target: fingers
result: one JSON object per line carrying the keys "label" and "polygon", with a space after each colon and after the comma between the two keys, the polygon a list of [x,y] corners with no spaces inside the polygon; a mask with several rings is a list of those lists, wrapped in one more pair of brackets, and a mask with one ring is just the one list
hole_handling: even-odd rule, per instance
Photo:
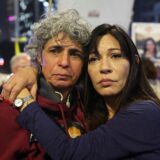
{"label": "fingers", "polygon": [[37,74],[38,72],[32,67],[26,67],[22,68],[19,68],[16,73],[9,78],[9,80],[7,80],[3,86],[2,95],[5,99],[9,99],[12,103],[13,102],[22,89],[26,87],[30,89],[32,89],[33,98],[34,97],[36,97],[37,84],[36,82]]}
{"label": "fingers", "polygon": [[[14,87],[14,81],[12,81],[13,77],[11,77],[3,84],[3,88],[1,93],[2,95],[5,99],[9,99],[10,93],[11,92],[13,87]],[[11,83],[10,84],[10,82],[11,82]]]}
{"label": "fingers", "polygon": [[12,103],[13,102],[19,93],[26,85],[26,83],[24,79],[19,77],[18,79],[17,76],[13,75],[14,76],[10,77],[8,81],[4,83],[2,91],[2,95],[5,99],[9,99]]}
{"label": "fingers", "polygon": [[12,103],[14,101],[20,92],[25,86],[21,85],[15,85],[12,89],[9,96],[9,99]]}

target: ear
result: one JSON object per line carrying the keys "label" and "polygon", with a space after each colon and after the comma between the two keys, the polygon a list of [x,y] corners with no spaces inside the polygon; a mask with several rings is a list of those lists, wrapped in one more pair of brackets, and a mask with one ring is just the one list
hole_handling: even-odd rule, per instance
{"label": "ear", "polygon": [[137,64],[141,63],[140,62],[140,58],[139,55],[135,55]]}

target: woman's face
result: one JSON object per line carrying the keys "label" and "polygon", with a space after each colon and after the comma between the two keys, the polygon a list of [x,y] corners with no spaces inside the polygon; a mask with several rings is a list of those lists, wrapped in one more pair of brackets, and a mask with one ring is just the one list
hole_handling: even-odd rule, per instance
{"label": "woman's face", "polygon": [[58,90],[64,90],[64,91],[68,90],[76,83],[80,76],[82,70],[83,64],[83,51],[81,45],[77,43],[72,40],[68,36],[63,33],[59,33],[56,37],[54,37],[47,42],[44,47],[40,60],[42,67],[42,71],[45,78],[48,82]]}
{"label": "woman's face", "polygon": [[154,52],[155,48],[155,44],[151,41],[153,40],[148,40],[146,43],[146,50],[152,52]]}
{"label": "woman's face", "polygon": [[92,53],[89,55],[88,72],[94,87],[97,92],[101,95],[106,97],[107,96],[115,96],[122,91],[126,83],[127,78],[128,78],[130,66],[129,62],[125,57],[120,47],[120,45],[118,41],[111,35],[107,34],[105,35],[99,39],[99,44],[98,42],[97,48],[99,55],[94,55],[96,54]]}

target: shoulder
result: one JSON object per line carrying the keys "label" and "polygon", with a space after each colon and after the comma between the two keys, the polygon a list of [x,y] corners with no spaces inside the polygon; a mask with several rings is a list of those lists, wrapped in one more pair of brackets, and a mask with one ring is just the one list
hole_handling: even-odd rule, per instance
{"label": "shoulder", "polygon": [[160,106],[153,101],[149,100],[140,100],[142,101],[137,101],[131,104],[127,107],[125,108],[128,110],[139,110],[149,112],[153,112],[151,111],[156,112],[160,112]]}
{"label": "shoulder", "polygon": [[[152,101],[144,100],[142,101],[138,101],[131,104],[120,110],[116,115],[110,122],[110,126],[111,124],[113,129],[113,126],[117,128],[123,132],[129,133],[133,132],[134,134],[136,130],[139,134],[143,133],[142,135],[143,137],[146,132],[149,136],[151,133],[155,135],[155,133],[160,133],[160,107],[155,103]],[[138,129],[140,131],[137,131]]]}
{"label": "shoulder", "polygon": [[133,117],[134,119],[136,116],[136,119],[140,119],[154,121],[156,118],[159,122],[160,120],[160,106],[158,105],[154,102],[150,100],[143,100],[135,102],[124,108],[119,111],[119,114],[124,114],[128,115],[129,118]]}

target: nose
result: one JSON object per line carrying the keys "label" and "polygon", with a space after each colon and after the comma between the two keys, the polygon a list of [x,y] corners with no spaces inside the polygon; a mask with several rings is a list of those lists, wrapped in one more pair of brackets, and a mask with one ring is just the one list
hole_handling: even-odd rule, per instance
{"label": "nose", "polygon": [[109,59],[106,57],[102,57],[101,61],[100,62],[100,73],[105,74],[111,73],[112,71],[111,67],[111,63]]}
{"label": "nose", "polygon": [[69,66],[70,61],[68,53],[62,53],[60,57],[59,58],[59,66],[63,67],[64,68],[70,67]]}

